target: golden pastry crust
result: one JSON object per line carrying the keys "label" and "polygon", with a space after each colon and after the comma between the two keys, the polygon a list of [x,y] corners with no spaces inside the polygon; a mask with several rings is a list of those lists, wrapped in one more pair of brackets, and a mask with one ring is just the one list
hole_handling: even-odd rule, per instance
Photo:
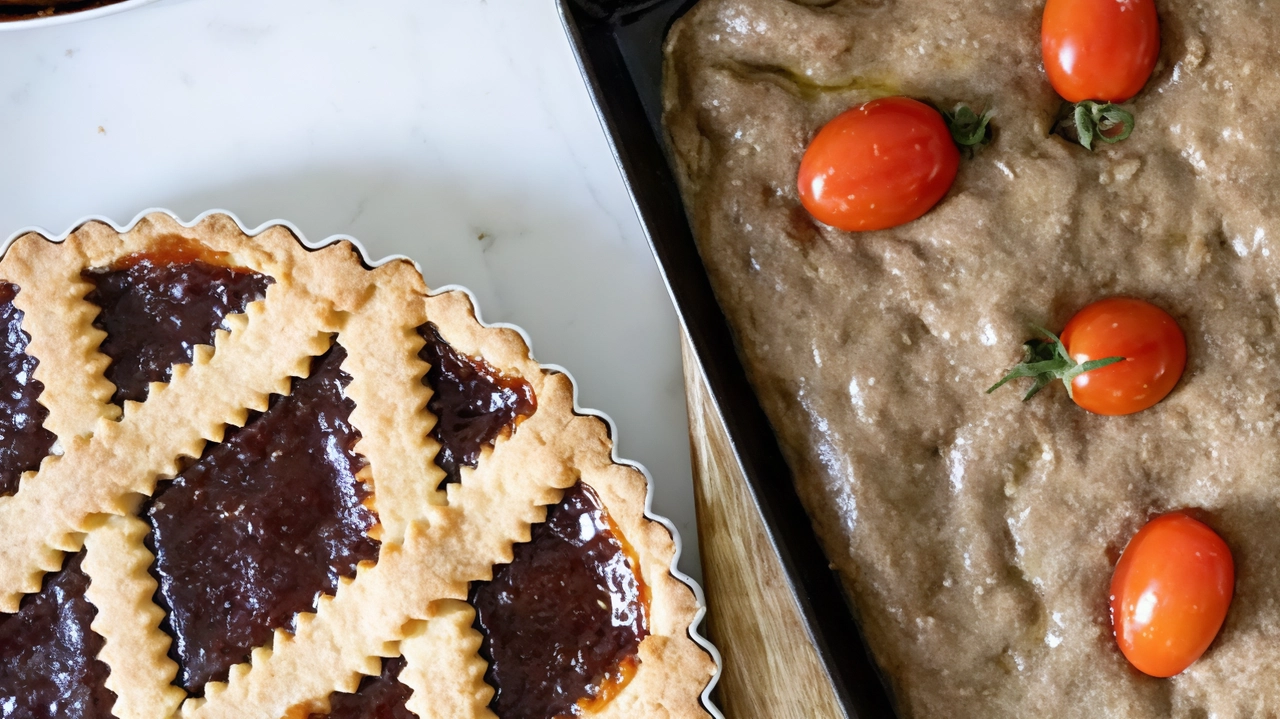
{"label": "golden pastry crust", "polygon": [[[648,619],[650,633],[640,645],[641,664],[633,680],[597,714],[601,716],[625,716],[617,711],[630,711],[633,716],[708,717],[698,698],[714,673],[716,665],[689,635],[699,607],[692,590],[670,573],[676,548],[668,528],[644,515],[649,485],[641,470],[614,462],[608,428],[600,418],[574,414],[572,385],[562,373],[550,376],[563,380],[568,396],[556,395],[557,399],[568,399],[568,408],[555,408],[554,417],[573,413],[572,425],[581,435],[568,446],[574,453],[568,464],[578,470],[577,479],[594,489],[609,514],[640,559],[640,574],[651,592]],[[519,366],[522,361],[533,362],[517,331],[506,329],[503,336],[466,319],[476,317],[468,297],[459,291],[428,298],[429,315],[445,320],[440,334],[459,351],[484,358],[505,371],[517,371],[523,376],[534,369]],[[542,413],[542,393],[538,393],[540,406],[537,415]],[[497,456],[503,445],[499,444],[491,456]],[[481,469],[493,459],[481,459]],[[572,483],[555,485],[563,490]],[[525,432],[525,423],[515,435]],[[529,540],[526,532],[520,539]]]}
{"label": "golden pastry crust", "polygon": [[433,605],[429,618],[401,643],[400,648],[406,664],[398,679],[414,692],[405,705],[421,719],[497,719],[488,706],[495,691],[483,681],[487,665],[477,654],[482,641],[480,633],[473,628],[476,612],[469,604],[453,600],[444,600]]}
{"label": "golden pastry crust", "polygon": [[104,684],[118,696],[111,712],[121,719],[146,719],[171,716],[185,698],[185,693],[171,683],[179,668],[168,656],[170,638],[159,628],[164,612],[152,602],[158,584],[147,572],[154,558],[142,542],[150,527],[135,517],[109,516],[85,538],[86,555],[82,567],[91,580],[85,595],[98,611],[91,628],[104,638],[104,646],[98,657],[112,669]]}
{"label": "golden pastry crust", "polygon": [[377,293],[359,309],[348,314],[340,335],[348,355],[342,366],[352,378],[345,391],[355,404],[350,421],[363,432],[354,449],[368,460],[368,473],[376,478],[375,508],[380,522],[378,537],[385,541],[402,541],[408,523],[423,518],[422,507],[445,504],[445,494],[437,489],[445,474],[433,461],[440,446],[430,435],[436,420],[425,408],[433,392],[421,380],[429,368],[417,355],[425,343],[415,328],[428,321],[421,298],[427,293],[420,273],[408,262],[388,263]]}
{"label": "golden pastry crust", "polygon": [[697,615],[698,605],[693,593],[670,573],[675,550],[668,528],[645,517],[643,512],[649,483],[638,469],[617,464],[602,464],[583,474],[583,482],[594,489],[614,522],[640,559],[642,576],[651,594],[648,619],[650,633],[640,645],[640,662],[636,675],[624,689],[598,712],[587,712],[587,716],[614,717],[679,717],[708,716],[699,702],[699,694],[716,668],[711,658],[696,645],[689,634],[691,618]]}
{"label": "golden pastry crust", "polygon": [[[332,691],[354,692],[362,676],[380,673],[380,658],[406,653],[405,683],[421,698],[408,706],[426,717],[422,698],[481,717],[490,696],[466,599],[469,582],[490,579],[495,565],[512,561],[512,544],[530,539],[530,524],[545,520],[547,506],[580,479],[594,488],[640,559],[640,572],[650,588],[650,635],[640,645],[641,666],[635,678],[601,713],[614,714],[618,706],[650,716],[707,716],[698,699],[715,672],[714,661],[690,636],[700,610],[692,590],[670,574],[676,545],[666,527],[644,515],[648,484],[640,471],[614,462],[607,428],[600,419],[576,412],[571,380],[537,364],[518,330],[483,326],[465,292],[430,295],[413,263],[398,259],[368,270],[350,242],[308,249],[284,226],[274,225],[251,237],[228,215],[210,215],[188,228],[166,214],[155,212],[122,233],[100,222],[87,223],[58,244],[34,233],[18,238],[0,261],[0,277],[16,283],[30,344],[61,451],[22,479],[17,493],[0,501],[0,611],[14,611],[22,594],[38,590],[43,573],[58,568],[61,554],[88,545],[89,600],[100,610],[94,627],[107,641],[100,658],[109,665],[120,717],[292,717],[327,711]],[[182,457],[199,457],[206,441],[220,441],[227,425],[243,425],[250,410],[265,410],[270,394],[283,394],[336,339],[347,349],[348,394],[357,405],[350,422],[362,433],[355,449],[369,461],[360,476],[372,486],[381,548],[377,563],[365,562],[311,613],[297,615],[295,633],[277,630],[271,644],[254,650],[249,662],[232,667],[227,682],[207,684],[201,698],[188,698],[171,683],[177,669],[167,655],[170,638],[159,629],[160,610],[152,604],[151,555],[141,543],[147,526],[133,516],[141,497],[178,472]],[[127,402],[122,413],[109,403],[113,388],[102,374],[110,361],[97,350],[104,333],[91,328],[97,309],[83,298],[90,288],[79,272],[170,245],[175,237],[223,254],[219,261],[268,275],[274,280],[262,300],[227,318],[212,347],[197,347],[191,364],[174,367],[170,383],[153,383],[145,403]],[[442,491],[434,441],[418,326],[430,321],[453,346],[531,384],[538,409]]]}
{"label": "golden pastry crust", "polygon": [[0,262],[4,277],[19,287],[21,298],[15,296],[14,305],[24,313],[22,328],[31,338],[27,353],[40,359],[33,376],[46,386],[39,399],[49,412],[44,426],[58,437],[89,436],[101,419],[119,419],[120,408],[109,402],[115,387],[102,375],[111,360],[96,350],[106,333],[91,327],[99,309],[83,298],[93,287],[80,276],[85,261],[77,252],[49,252],[43,241],[22,241],[13,243]]}

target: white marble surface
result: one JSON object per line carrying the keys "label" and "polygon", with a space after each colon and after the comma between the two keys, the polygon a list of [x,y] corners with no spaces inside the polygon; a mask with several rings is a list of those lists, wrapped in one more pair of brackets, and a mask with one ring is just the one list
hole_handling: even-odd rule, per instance
{"label": "white marble surface", "polygon": [[374,257],[400,252],[420,261],[430,285],[465,284],[477,294],[486,320],[519,323],[533,337],[537,359],[570,368],[579,381],[581,403],[609,413],[619,425],[621,454],[646,464],[656,480],[655,510],[674,519],[686,542],[682,570],[699,577],[677,321],[587,96],[551,0],[164,0],[137,10],[65,26],[0,33],[0,237],[29,224],[60,232],[83,215],[100,214],[124,222],[146,207],[168,207],[187,219],[211,207],[229,208],[252,226],[278,217],[293,221],[312,240],[341,232],[360,238]]}

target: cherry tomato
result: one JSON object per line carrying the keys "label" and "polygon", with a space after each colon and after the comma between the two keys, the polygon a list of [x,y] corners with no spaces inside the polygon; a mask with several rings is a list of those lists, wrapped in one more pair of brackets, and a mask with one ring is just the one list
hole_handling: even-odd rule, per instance
{"label": "cherry tomato", "polygon": [[923,103],[904,97],[890,97],[871,101],[838,115],[818,132],[803,155],[798,176],[799,193],[804,206],[817,220],[846,231],[876,230],[897,226],[916,219],[933,207],[948,192],[958,171],[959,153],[941,113]]}
{"label": "cherry tomato", "polygon": [[1090,304],[1071,318],[1060,337],[1070,356],[1078,363],[1118,356],[1126,360],[1081,374],[1072,381],[1073,400],[1084,409],[1101,415],[1125,415],[1149,408],[1167,396],[1181,377],[1186,361],[1186,345],[1184,336],[1176,321],[1165,311],[1143,300],[1115,296]]}
{"label": "cherry tomato", "polygon": [[1233,595],[1234,565],[1230,550],[1224,541],[1208,526],[1182,512],[1174,512],[1152,519],[1130,541],[1115,569],[1110,589],[1110,609],[1116,640],[1123,654],[1139,670],[1154,677],[1169,677],[1181,672],[1202,655],[1215,638],[1224,621]]}
{"label": "cherry tomato", "polygon": [[1138,93],[1149,79],[1159,54],[1160,44],[1159,26],[1154,0],[1047,0],[1042,19],[1042,55],[1047,76],[1057,93],[1073,104],[1087,99],[1108,102],[1124,102]]}

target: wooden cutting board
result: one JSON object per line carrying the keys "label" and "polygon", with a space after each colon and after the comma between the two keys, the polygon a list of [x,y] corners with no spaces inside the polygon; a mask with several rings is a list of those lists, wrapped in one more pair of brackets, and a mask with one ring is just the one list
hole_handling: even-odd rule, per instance
{"label": "wooden cutting board", "polygon": [[723,672],[716,699],[728,719],[835,719],[842,717],[832,688],[806,632],[778,558],[768,540],[745,479],[730,448],[725,429],[714,410],[701,368],[685,336],[682,341],[699,537],[705,590],[709,607],[705,630],[723,655]]}

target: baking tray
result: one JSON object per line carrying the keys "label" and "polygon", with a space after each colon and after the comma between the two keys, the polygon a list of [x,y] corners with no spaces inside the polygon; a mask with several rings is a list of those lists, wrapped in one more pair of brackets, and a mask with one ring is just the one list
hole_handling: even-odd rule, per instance
{"label": "baking tray", "polygon": [[639,216],[680,318],[705,373],[711,395],[788,580],[813,643],[848,718],[871,719],[895,717],[888,691],[870,656],[841,583],[826,558],[798,496],[775,435],[748,381],[726,320],[714,296],[697,248],[662,140],[661,119],[662,44],[672,22],[690,8],[697,0],[652,0],[629,3],[617,0],[557,0],[569,39]]}

